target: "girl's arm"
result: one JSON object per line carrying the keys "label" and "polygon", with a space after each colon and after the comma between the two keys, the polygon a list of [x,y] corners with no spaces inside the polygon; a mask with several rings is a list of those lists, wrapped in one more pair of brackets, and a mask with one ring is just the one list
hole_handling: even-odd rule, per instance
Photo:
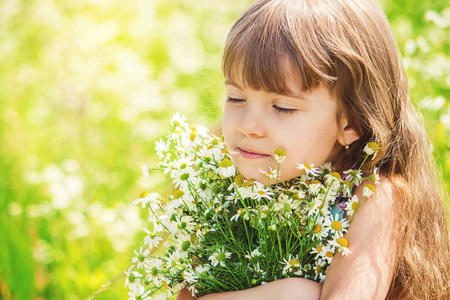
{"label": "girl's arm", "polygon": [[[316,282],[310,280],[299,278],[288,278],[286,279],[279,280],[245,290],[222,293],[217,293],[211,294],[198,298],[198,300],[250,300],[254,299],[256,300],[265,299],[288,300],[318,300],[320,296],[322,285]],[[196,299],[191,296],[190,291],[184,290],[177,295],[177,300],[191,300]]]}
{"label": "girl's arm", "polygon": [[[346,256],[336,254],[328,270],[323,286],[321,299],[385,299],[390,287],[395,268],[396,254],[396,245],[395,240],[397,236],[395,220],[397,196],[393,190],[392,184],[385,178],[381,178],[381,184],[375,187],[375,194],[371,197],[366,199],[358,211],[346,235],[351,253]],[[363,183],[356,192],[360,200],[361,199]]]}

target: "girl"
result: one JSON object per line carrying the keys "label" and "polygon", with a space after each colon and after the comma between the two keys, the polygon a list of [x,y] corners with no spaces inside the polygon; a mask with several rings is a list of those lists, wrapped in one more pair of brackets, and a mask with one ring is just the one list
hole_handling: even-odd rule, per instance
{"label": "girl", "polygon": [[[362,159],[364,145],[375,140],[381,148],[376,158],[364,165],[367,171],[377,167],[382,177],[374,196],[363,203],[346,235],[352,254],[345,256],[336,253],[323,285],[309,280],[297,278],[283,279],[247,290],[205,296],[201,299],[450,299],[450,275],[449,236],[445,201],[441,195],[429,144],[420,118],[408,98],[406,79],[398,49],[386,17],[380,8],[370,0],[261,0],[254,3],[234,24],[226,42],[223,59],[223,69],[227,98],[223,120],[223,133],[229,150],[236,152],[234,159],[242,175],[248,179],[265,180],[259,169],[275,168],[277,164],[272,154],[276,148],[285,148],[287,156],[281,170],[281,180],[288,180],[301,174],[294,166],[302,162],[317,165],[330,161],[340,172],[350,168]],[[181,291],[177,299],[192,299],[188,291]]]}

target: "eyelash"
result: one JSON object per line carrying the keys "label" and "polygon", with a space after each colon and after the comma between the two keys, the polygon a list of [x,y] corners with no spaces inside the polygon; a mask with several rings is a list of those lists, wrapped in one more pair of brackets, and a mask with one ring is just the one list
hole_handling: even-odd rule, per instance
{"label": "eyelash", "polygon": [[[285,114],[293,114],[298,110],[294,109],[288,109],[279,107],[274,105],[273,107],[277,112]],[[235,98],[227,97],[227,102],[231,103],[235,103],[236,104],[241,103],[246,100],[242,99],[239,99]]]}

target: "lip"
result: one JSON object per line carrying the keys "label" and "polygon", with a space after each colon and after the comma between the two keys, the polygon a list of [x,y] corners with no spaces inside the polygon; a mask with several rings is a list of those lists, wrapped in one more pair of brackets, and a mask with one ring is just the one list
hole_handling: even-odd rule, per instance
{"label": "lip", "polygon": [[247,148],[242,148],[238,147],[239,154],[244,158],[251,159],[258,159],[270,157],[272,156],[266,154],[260,153],[254,150]]}

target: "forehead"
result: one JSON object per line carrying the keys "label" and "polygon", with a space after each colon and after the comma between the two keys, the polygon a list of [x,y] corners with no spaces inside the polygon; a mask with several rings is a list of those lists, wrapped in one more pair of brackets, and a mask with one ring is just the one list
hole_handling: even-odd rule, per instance
{"label": "forehead", "polygon": [[293,97],[297,97],[304,92],[304,87],[299,72],[295,70],[295,66],[287,59],[283,58],[277,66],[275,72],[271,72],[270,68],[266,69],[259,69],[254,72],[249,72],[248,70],[242,61],[236,64],[235,68],[230,68],[230,72],[226,73],[225,85],[230,85],[242,90],[247,89],[259,90]]}

